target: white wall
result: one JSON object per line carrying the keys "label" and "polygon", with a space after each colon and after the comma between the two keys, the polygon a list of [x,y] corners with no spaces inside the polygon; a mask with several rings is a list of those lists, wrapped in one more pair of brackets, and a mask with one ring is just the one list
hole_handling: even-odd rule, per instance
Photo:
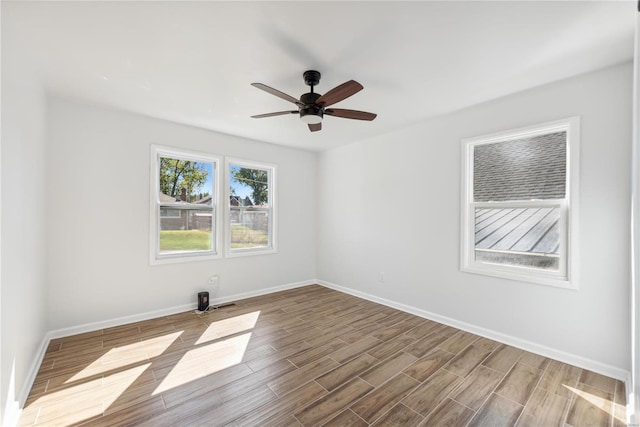
{"label": "white wall", "polygon": [[[48,191],[49,269],[48,329],[53,330],[109,320],[196,302],[196,292],[207,289],[207,279],[212,273],[220,276],[219,291],[211,297],[220,298],[310,280],[315,277],[315,194],[310,190],[316,187],[316,154],[239,138],[126,113],[52,98],[50,105]],[[149,266],[150,143],[214,154],[272,163],[278,165],[278,254]]]}
{"label": "white wall", "polygon": [[18,414],[18,403],[24,388],[29,386],[27,378],[47,328],[45,320],[47,298],[46,275],[46,207],[45,203],[46,163],[46,100],[44,91],[17,40],[3,35],[13,32],[18,22],[12,22],[10,9],[4,8],[2,15],[2,76],[1,187],[2,216],[1,221],[1,300],[0,409],[0,424],[12,425]]}
{"label": "white wall", "polygon": [[[319,160],[318,277],[333,284],[409,306],[534,344],[626,372],[630,369],[628,285],[630,272],[629,260],[631,117],[632,64],[619,66],[516,94],[365,141],[322,153]],[[579,291],[574,291],[459,272],[461,164],[461,139],[568,117],[581,115],[580,242]],[[384,272],[385,283],[378,282],[379,272]]]}

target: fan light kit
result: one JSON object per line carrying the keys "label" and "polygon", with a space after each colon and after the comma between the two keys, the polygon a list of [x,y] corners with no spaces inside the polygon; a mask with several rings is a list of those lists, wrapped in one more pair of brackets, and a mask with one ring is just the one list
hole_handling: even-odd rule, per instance
{"label": "fan light kit", "polygon": [[322,130],[322,122],[324,115],[328,115],[336,117],[360,120],[371,121],[376,118],[376,114],[357,110],[326,108],[353,95],[364,88],[361,84],[353,80],[348,81],[336,87],[323,95],[318,94],[314,92],[314,88],[319,82],[321,76],[320,72],[313,70],[308,70],[303,73],[304,82],[310,87],[310,92],[302,95],[299,100],[282,92],[261,83],[252,83],[253,86],[287,101],[294,103],[298,106],[298,110],[284,111],[263,114],[251,116],[253,118],[262,118],[290,114],[299,114],[301,121],[307,123],[311,132]]}

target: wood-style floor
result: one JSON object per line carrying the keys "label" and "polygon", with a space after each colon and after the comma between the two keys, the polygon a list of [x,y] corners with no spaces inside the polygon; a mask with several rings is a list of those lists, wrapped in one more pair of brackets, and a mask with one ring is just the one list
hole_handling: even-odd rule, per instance
{"label": "wood-style floor", "polygon": [[20,420],[20,425],[64,426],[69,425],[125,426],[130,425],[155,426],[368,426],[624,426],[624,383],[610,378],[320,286],[310,286],[239,301],[237,305],[200,315],[190,312],[54,340],[50,344]]}

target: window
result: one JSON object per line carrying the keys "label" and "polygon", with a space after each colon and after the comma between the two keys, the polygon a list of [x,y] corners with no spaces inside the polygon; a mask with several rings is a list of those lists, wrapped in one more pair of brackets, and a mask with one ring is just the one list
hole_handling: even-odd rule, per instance
{"label": "window", "polygon": [[218,175],[219,159],[209,155],[153,146],[151,156],[152,171],[151,224],[151,264],[217,257],[218,252],[217,213]]}
{"label": "window", "polygon": [[229,256],[271,253],[276,251],[275,232],[275,166],[233,159],[228,159],[226,163],[226,173],[228,181],[226,202],[228,206],[226,220],[226,251]]}
{"label": "window", "polygon": [[463,163],[462,218],[461,267],[463,271],[568,288],[578,289],[575,274],[577,268],[577,184],[579,117],[491,135],[463,140]]}

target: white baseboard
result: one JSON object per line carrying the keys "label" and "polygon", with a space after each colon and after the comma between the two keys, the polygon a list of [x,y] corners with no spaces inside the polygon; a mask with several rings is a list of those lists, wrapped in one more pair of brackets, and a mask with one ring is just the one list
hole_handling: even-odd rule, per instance
{"label": "white baseboard", "polygon": [[376,296],[321,280],[317,280],[318,284],[326,287],[390,307],[453,327],[518,348],[569,364],[601,374],[625,382],[628,390],[630,373],[625,370],[580,356],[568,353],[539,344],[454,319]]}
{"label": "white baseboard", "polygon": [[[193,310],[197,308],[197,303],[185,304],[133,315],[125,316],[107,320],[54,330],[46,333],[29,368],[29,374],[20,393],[19,406],[23,408],[45,354],[51,340],[68,336],[124,325],[130,323],[142,321]],[[304,281],[286,284],[222,297],[210,300],[212,305],[220,304],[267,294],[314,284],[317,284],[317,280],[308,280]]]}

